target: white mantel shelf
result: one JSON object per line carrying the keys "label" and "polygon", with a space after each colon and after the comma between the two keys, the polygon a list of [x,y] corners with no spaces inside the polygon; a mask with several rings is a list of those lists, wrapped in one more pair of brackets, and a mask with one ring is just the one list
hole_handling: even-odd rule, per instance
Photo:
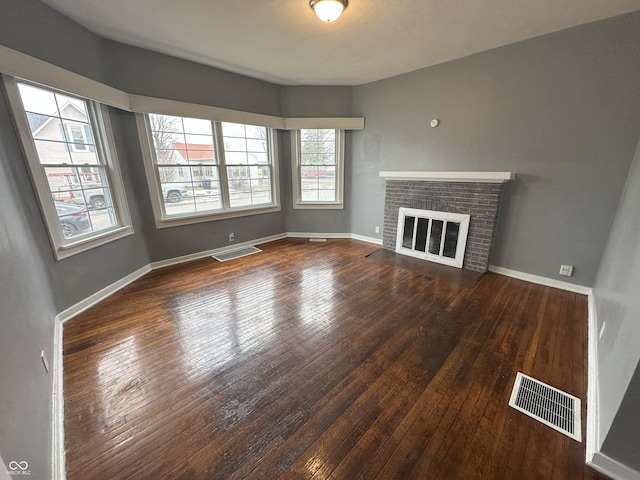
{"label": "white mantel shelf", "polygon": [[408,180],[421,181],[444,182],[492,183],[505,183],[515,179],[515,172],[473,172],[463,171],[457,172],[435,171],[380,171],[379,176],[389,180]]}

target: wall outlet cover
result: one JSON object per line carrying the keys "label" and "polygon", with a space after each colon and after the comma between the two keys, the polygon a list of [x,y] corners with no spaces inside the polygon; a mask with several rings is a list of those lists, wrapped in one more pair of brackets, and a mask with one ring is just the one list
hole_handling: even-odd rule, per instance
{"label": "wall outlet cover", "polygon": [[559,273],[561,275],[568,276],[572,276],[573,268],[573,266],[567,265],[561,265]]}

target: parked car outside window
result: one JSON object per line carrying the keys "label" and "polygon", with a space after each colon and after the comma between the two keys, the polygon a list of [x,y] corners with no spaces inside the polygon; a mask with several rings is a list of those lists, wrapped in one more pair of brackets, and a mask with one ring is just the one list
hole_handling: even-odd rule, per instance
{"label": "parked car outside window", "polygon": [[56,201],[55,206],[59,220],[63,238],[68,239],[81,234],[90,229],[90,223],[86,208],[79,206]]}

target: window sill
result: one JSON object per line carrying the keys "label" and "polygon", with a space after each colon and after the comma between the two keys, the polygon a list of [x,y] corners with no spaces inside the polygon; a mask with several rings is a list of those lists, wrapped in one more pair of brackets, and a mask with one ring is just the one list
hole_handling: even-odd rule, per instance
{"label": "window sill", "polygon": [[54,249],[56,260],[61,260],[97,247],[130,235],[134,233],[133,226],[121,226],[103,233],[84,239],[58,246]]}
{"label": "window sill", "polygon": [[314,203],[308,202],[310,203],[294,203],[293,208],[296,209],[344,209],[344,203]]}
{"label": "window sill", "polygon": [[233,218],[277,212],[281,211],[280,205],[269,205],[262,207],[246,208],[221,211],[220,213],[184,216],[156,218],[156,228],[166,228],[213,221],[229,219]]}

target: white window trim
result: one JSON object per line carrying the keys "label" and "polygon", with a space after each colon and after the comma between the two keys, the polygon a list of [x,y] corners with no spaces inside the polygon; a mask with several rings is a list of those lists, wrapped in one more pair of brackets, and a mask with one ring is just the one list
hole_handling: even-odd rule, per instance
{"label": "white window trim", "polygon": [[332,202],[314,202],[302,201],[301,196],[301,175],[300,148],[300,130],[291,131],[291,157],[292,171],[293,209],[344,209],[344,203],[343,199],[344,191],[344,154],[345,130],[336,129],[336,172],[335,176],[336,190],[336,200]]}
{"label": "white window trim", "polygon": [[[156,228],[165,228],[254,215],[277,212],[281,211],[279,185],[277,136],[272,128],[267,127],[270,137],[269,143],[272,174],[272,203],[264,205],[235,207],[209,212],[193,213],[182,215],[165,216],[164,201],[162,193],[161,184],[155,160],[155,151],[150,130],[148,114],[136,113],[136,119],[138,134],[141,144],[143,161],[155,220]],[[225,165],[216,163],[219,173],[219,180],[221,184],[221,193],[228,206],[229,200],[226,180],[227,176]],[[222,158],[220,154],[218,142],[216,141],[216,150],[218,158]],[[213,135],[216,140],[220,133]]]}
{"label": "white window trim", "polygon": [[[63,239],[53,198],[50,192],[48,183],[43,171],[26,116],[22,106],[22,102],[15,77],[3,76],[5,89],[17,131],[42,213],[56,260],[61,260],[134,233],[118,162],[113,134],[106,106],[87,99],[88,105],[95,110],[96,149],[100,150],[104,160],[115,210],[120,224],[109,229],[103,230],[74,239]],[[59,90],[48,86],[43,87],[52,90]],[[60,92],[77,96],[72,92]]]}

